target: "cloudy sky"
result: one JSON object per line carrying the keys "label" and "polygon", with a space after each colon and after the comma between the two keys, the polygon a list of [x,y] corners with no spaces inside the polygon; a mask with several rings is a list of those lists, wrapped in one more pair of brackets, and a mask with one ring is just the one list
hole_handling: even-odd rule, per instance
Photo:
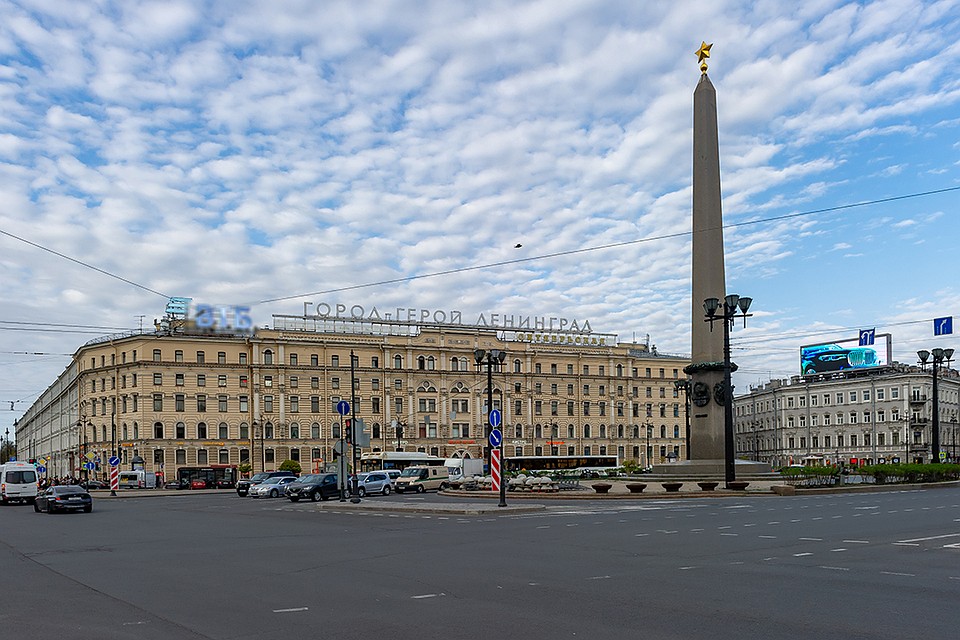
{"label": "cloudy sky", "polygon": [[863,327],[893,334],[894,360],[914,362],[917,348],[960,345],[932,334],[932,318],[958,314],[957,251],[960,178],[960,0],[631,2],[595,0],[491,1],[20,1],[0,0],[0,430],[10,426],[67,365],[75,349],[96,336],[151,325],[172,295],[215,304],[250,304],[256,324],[270,324],[272,314],[301,314],[304,302],[575,318],[627,341],[649,341],[663,352],[689,354],[692,98],[700,74],[695,53],[702,40],[714,43],[708,71],[718,93],[728,291],[754,297],[754,318],[733,334],[739,392],[764,380],[798,373],[798,346],[855,335]]}

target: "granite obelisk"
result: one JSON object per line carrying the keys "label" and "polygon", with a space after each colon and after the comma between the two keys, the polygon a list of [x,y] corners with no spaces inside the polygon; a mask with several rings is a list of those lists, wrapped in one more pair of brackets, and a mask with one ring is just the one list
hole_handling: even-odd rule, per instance
{"label": "granite obelisk", "polygon": [[[714,298],[723,301],[726,294],[716,91],[706,72],[711,46],[704,42],[697,53],[702,74],[694,93],[693,144],[691,363],[685,370],[690,378],[689,395],[690,416],[689,461],[655,466],[654,473],[678,475],[724,477],[728,452],[731,459],[730,471],[733,471],[733,442],[725,428],[725,412],[728,401],[724,379],[724,326],[706,322],[704,300]],[[745,471],[756,472],[768,471],[769,467],[763,464],[740,462]]]}

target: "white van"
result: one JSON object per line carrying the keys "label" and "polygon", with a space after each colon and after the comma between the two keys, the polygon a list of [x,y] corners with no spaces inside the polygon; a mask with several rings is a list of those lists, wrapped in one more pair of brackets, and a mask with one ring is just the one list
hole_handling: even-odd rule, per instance
{"label": "white van", "polygon": [[36,468],[31,462],[13,461],[0,465],[0,503],[7,504],[12,501],[23,503],[33,503],[38,493],[38,479]]}
{"label": "white van", "polygon": [[118,485],[120,489],[156,488],[156,476],[152,473],[147,473],[143,470],[133,470],[131,471],[123,471],[119,472]]}
{"label": "white van", "polygon": [[394,488],[399,494],[408,491],[414,491],[421,494],[427,490],[441,490],[447,488],[449,481],[448,468],[441,466],[412,466],[404,469],[394,483]]}

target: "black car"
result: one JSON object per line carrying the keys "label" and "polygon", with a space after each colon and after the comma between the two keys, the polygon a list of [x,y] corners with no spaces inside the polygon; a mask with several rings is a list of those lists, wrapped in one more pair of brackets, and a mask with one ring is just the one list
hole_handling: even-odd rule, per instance
{"label": "black car", "polygon": [[338,498],[340,494],[337,480],[338,476],[334,473],[323,473],[303,476],[293,483],[286,485],[286,496],[295,503],[301,499],[309,499],[313,501],[326,500],[330,498]]}
{"label": "black car", "polygon": [[105,482],[100,481],[91,479],[80,482],[78,486],[88,490],[103,489],[109,489],[109,485]]}
{"label": "black car", "polygon": [[50,514],[60,511],[82,510],[87,513],[92,512],[92,499],[89,493],[83,488],[77,485],[57,485],[48,488],[38,494],[34,502],[34,510],[38,512],[45,511]]}
{"label": "black car", "polygon": [[272,471],[259,473],[248,479],[239,480],[236,484],[236,490],[238,495],[242,497],[248,495],[250,487],[259,484],[268,478],[280,476],[295,476],[294,472],[286,471]]}

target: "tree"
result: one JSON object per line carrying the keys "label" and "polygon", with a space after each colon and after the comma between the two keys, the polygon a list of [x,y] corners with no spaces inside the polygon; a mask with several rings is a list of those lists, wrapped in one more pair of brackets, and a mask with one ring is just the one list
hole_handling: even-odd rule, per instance
{"label": "tree", "polygon": [[288,459],[281,464],[279,468],[280,471],[290,471],[296,474],[300,474],[302,470],[300,463],[297,461]]}
{"label": "tree", "polygon": [[238,465],[238,470],[244,478],[249,477],[249,475],[252,470],[252,465],[248,463],[242,463]]}

